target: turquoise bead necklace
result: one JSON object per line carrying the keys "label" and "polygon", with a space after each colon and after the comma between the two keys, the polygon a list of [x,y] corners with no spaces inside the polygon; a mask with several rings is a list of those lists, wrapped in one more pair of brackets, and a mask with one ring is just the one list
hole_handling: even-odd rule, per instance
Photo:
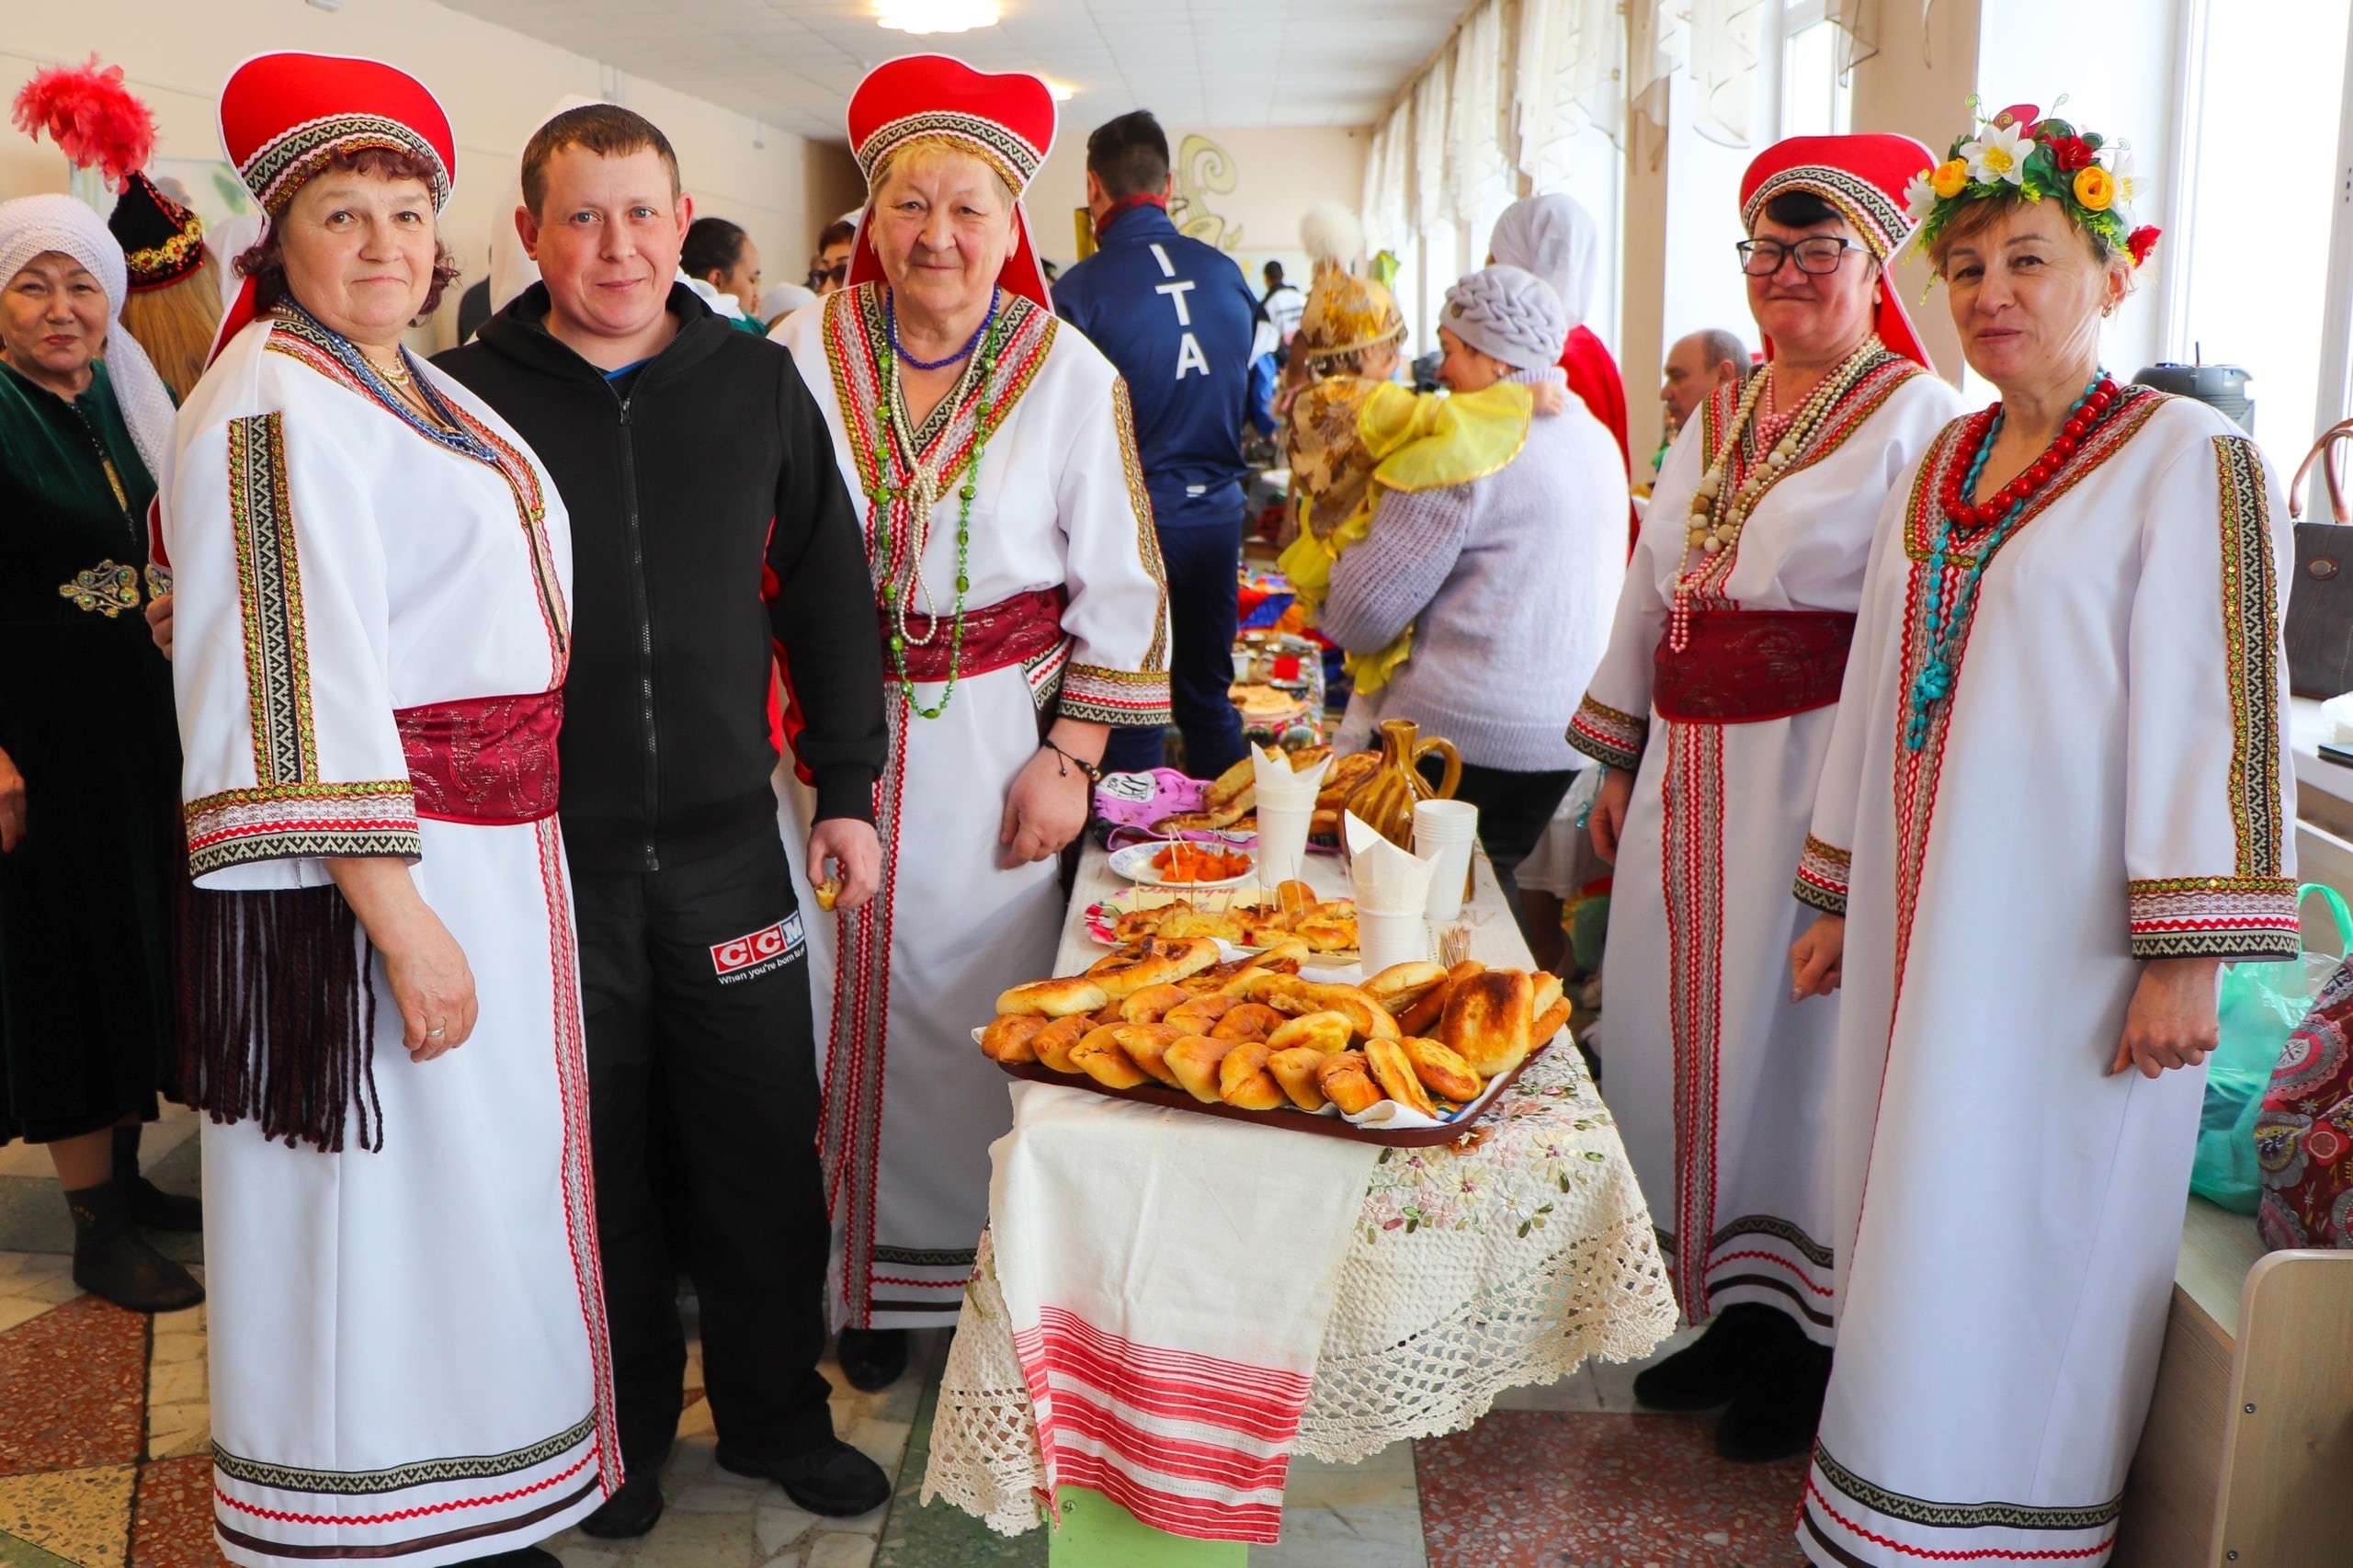
{"label": "turquoise bead necklace", "polygon": [[[2015,534],[2033,496],[2053,477],[2092,428],[2121,397],[2105,370],[2097,371],[2075,401],[2051,448],[1998,493],[1995,506],[1973,506],[1970,503],[2006,417],[1998,403],[1982,417],[1976,449],[1962,479],[1949,483],[1936,507],[1937,523],[1928,551],[1923,599],[1924,659],[1911,684],[1904,744],[1907,751],[1919,752],[1927,742],[1933,708],[1951,696],[1958,640],[1972,618],[1984,574],[1995,553]],[[1957,525],[1991,526],[1947,606],[1943,585]]]}
{"label": "turquoise bead necklace", "polygon": [[[873,488],[869,491],[872,559],[884,575],[881,589],[890,627],[889,644],[902,693],[917,717],[935,721],[948,710],[960,678],[969,578],[970,518],[993,416],[993,379],[1005,339],[1000,290],[993,290],[989,312],[978,335],[978,402],[972,449],[958,488],[955,597],[950,617],[948,674],[938,704],[926,707],[916,699],[906,659],[909,646],[929,646],[938,636],[938,616],[929,614],[930,593],[923,578],[923,556],[927,546],[930,515],[947,483],[915,461],[909,483],[893,488],[880,477],[894,471],[891,437],[898,405],[895,318],[890,317],[889,343],[879,359],[880,380]],[[920,640],[909,635],[907,595],[891,571],[892,508],[901,501],[908,502],[908,576],[923,595],[931,626]]]}

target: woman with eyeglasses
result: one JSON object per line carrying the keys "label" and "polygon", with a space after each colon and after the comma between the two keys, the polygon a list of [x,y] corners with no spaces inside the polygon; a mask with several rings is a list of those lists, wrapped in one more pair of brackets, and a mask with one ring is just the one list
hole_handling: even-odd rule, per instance
{"label": "woman with eyeglasses", "polygon": [[843,218],[829,223],[821,233],[816,252],[812,260],[806,285],[821,299],[839,290],[844,287],[851,263],[856,236],[856,224],[852,219]]}
{"label": "woman with eyeglasses", "polygon": [[1715,1439],[1726,1457],[1764,1461],[1803,1451],[1817,1422],[1836,1319],[1829,1124],[1834,1013],[1792,1004],[1785,954],[1812,913],[1792,899],[1876,519],[1891,485],[1959,409],[1955,392],[1934,376],[1883,267],[1909,233],[1903,192],[1926,153],[1901,135],[1791,139],[1761,153],[1745,176],[1739,258],[1769,364],[1702,404],[1669,451],[1620,599],[1609,647],[1572,725],[1570,742],[1608,767],[1590,824],[1597,851],[1620,869],[1603,978],[1610,1013],[1604,1051],[1609,1096],[1667,1247],[1685,1316],[1709,1332],[1636,1380],[1636,1396],[1655,1410],[1725,1409]]}

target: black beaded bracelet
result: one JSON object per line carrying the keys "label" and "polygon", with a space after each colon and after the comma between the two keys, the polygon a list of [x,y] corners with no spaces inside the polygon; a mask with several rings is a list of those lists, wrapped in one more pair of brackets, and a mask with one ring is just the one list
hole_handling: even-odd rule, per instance
{"label": "black beaded bracelet", "polygon": [[[1041,747],[1056,753],[1057,756],[1077,767],[1087,778],[1091,785],[1099,785],[1103,777],[1103,771],[1099,766],[1088,762],[1068,752],[1048,738],[1040,741]],[[1058,764],[1058,773],[1064,771]]]}

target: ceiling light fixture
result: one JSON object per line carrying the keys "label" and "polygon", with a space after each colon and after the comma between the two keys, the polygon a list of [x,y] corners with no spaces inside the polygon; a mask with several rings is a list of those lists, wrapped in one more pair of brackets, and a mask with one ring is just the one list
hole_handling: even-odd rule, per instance
{"label": "ceiling light fixture", "polygon": [[876,0],[876,19],[881,27],[911,34],[958,33],[995,25],[1000,17],[1000,8],[995,0]]}
{"label": "ceiling light fixture", "polygon": [[1074,96],[1078,89],[1071,85],[1049,78],[1040,78],[1047,87],[1052,99],[1058,102],[1067,101]]}

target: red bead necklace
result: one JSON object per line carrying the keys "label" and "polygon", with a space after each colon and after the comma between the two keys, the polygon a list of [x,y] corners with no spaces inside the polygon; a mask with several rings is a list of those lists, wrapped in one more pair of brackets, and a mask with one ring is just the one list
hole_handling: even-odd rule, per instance
{"label": "red bead necklace", "polygon": [[1976,459],[1964,469],[1957,465],[1947,472],[1940,501],[1943,511],[1955,526],[1965,528],[1990,528],[2048,484],[2122,395],[2111,377],[2103,376],[2077,403],[2046,450],[1983,503],[1972,503],[1966,498],[1990,454],[1992,437],[2003,417],[2003,406],[1998,403],[1974,415],[1966,439]]}

